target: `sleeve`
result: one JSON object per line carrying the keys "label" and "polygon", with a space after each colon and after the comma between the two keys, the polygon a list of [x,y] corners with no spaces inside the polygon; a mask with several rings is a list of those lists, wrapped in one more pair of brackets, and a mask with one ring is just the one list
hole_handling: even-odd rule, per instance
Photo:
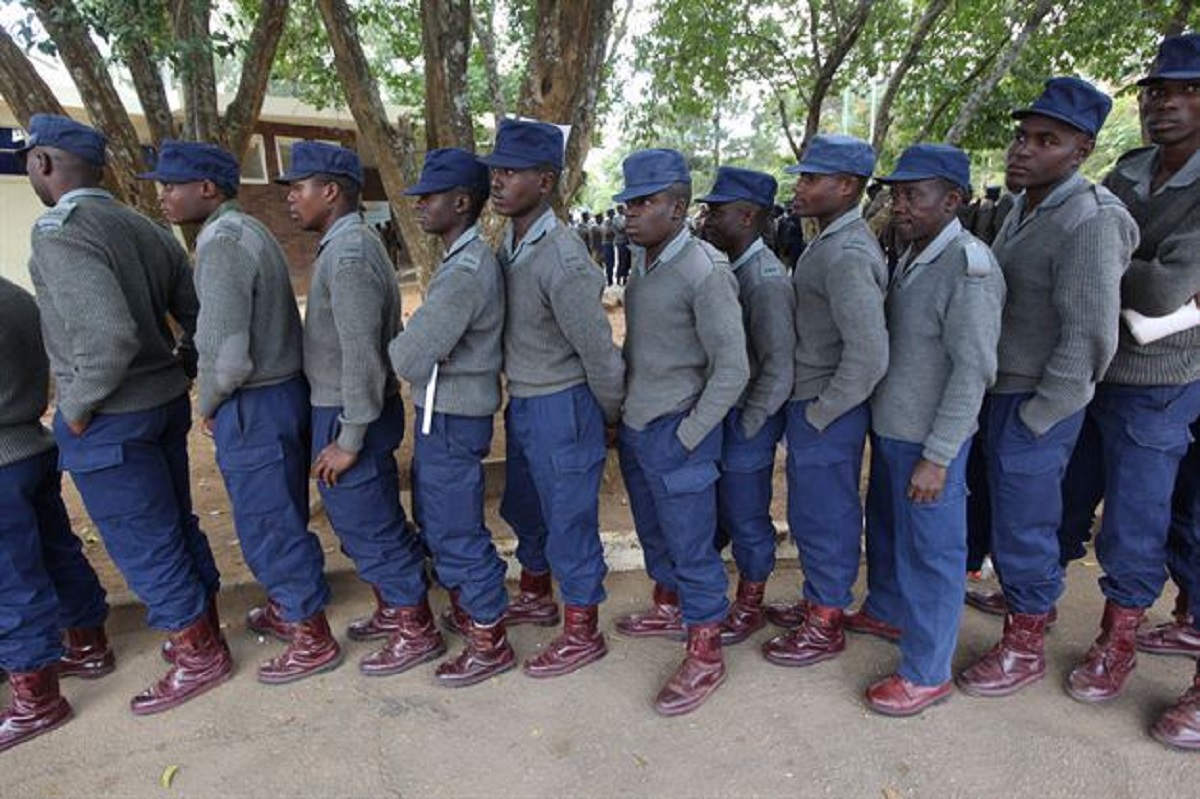
{"label": "sleeve", "polygon": [[680,442],[690,453],[718,425],[740,397],[749,380],[749,366],[736,279],[729,269],[719,266],[698,286],[694,304],[697,335],[709,361],[709,377],[693,408],[680,424],[677,433]]}
{"label": "sleeve", "polygon": [[73,378],[70,385],[60,388],[58,407],[68,421],[79,422],[88,420],[96,408],[120,386],[131,363],[140,349],[136,325],[116,277],[109,267],[105,253],[97,245],[63,232],[33,235],[32,257],[56,315],[62,320],[68,340],[60,343],[71,359]]}
{"label": "sleeve", "polygon": [[435,363],[445,360],[460,340],[481,306],[482,296],[474,274],[466,270],[443,267],[436,276],[423,303],[411,316],[404,330],[391,341],[388,350],[392,367],[398,376],[411,383],[428,380]]}
{"label": "sleeve", "polygon": [[360,259],[343,258],[334,270],[330,283],[330,301],[342,359],[341,392],[343,408],[339,421],[342,426],[336,442],[340,448],[350,452],[361,450],[368,426],[379,417],[382,410],[387,379],[387,369],[379,343],[381,338],[384,288]]}
{"label": "sleeve", "polygon": [[1123,278],[1121,288],[1123,306],[1147,316],[1164,316],[1177,310],[1200,291],[1200,237],[1200,203],[1196,203],[1175,231],[1163,239],[1151,259],[1132,258]]}
{"label": "sleeve", "polygon": [[790,396],[793,387],[795,335],[794,324],[794,293],[788,280],[767,280],[757,285],[746,299],[749,312],[748,338],[759,363],[759,373],[749,387],[742,414],[743,433],[748,437],[755,435],[769,416],[778,411]]}
{"label": "sleeve", "polygon": [[198,410],[202,417],[212,417],[219,406],[250,377],[254,369],[250,346],[253,299],[256,271],[247,261],[245,250],[233,241],[219,236],[206,244],[199,256],[200,260],[196,281],[201,306],[196,324],[196,345],[199,353]]}
{"label": "sleeve", "polygon": [[176,345],[176,353],[189,379],[195,379],[197,375],[197,352],[194,339],[198,322],[199,302],[194,282],[194,274],[187,253],[175,238],[168,232],[163,232],[167,242],[165,245],[172,263],[173,287],[169,308],[170,314],[180,328],[181,333]]}

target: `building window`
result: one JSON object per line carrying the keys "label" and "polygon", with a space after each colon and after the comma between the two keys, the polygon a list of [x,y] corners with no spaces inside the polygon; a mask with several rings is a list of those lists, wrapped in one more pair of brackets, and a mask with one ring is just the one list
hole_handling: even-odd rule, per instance
{"label": "building window", "polygon": [[263,136],[259,134],[253,134],[241,163],[241,182],[251,184],[265,184],[269,182],[266,161],[266,151]]}
{"label": "building window", "polygon": [[299,137],[275,136],[276,153],[281,175],[287,173],[291,168],[291,163],[292,147],[297,143],[303,141],[316,141],[334,146],[341,146],[340,142],[335,140],[315,139],[304,139]]}

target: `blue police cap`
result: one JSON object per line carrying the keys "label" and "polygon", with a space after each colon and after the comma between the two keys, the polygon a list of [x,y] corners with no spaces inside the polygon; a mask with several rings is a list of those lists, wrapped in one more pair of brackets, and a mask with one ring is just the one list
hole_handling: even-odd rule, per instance
{"label": "blue police cap", "polygon": [[307,140],[296,143],[291,149],[291,167],[287,172],[276,179],[277,183],[289,184],[319,174],[326,174],[347,177],[361,186],[363,182],[363,173],[360,159],[355,152],[346,148],[325,143]]}
{"label": "blue police cap", "polygon": [[429,151],[426,155],[421,175],[418,182],[404,191],[404,195],[417,196],[438,193],[461,187],[474,191],[482,191],[486,196],[490,184],[488,170],[471,152],[457,148],[442,148]]}
{"label": "blue police cap", "polygon": [[792,174],[832,174],[845,173],[869,178],[873,173],[876,159],[875,153],[868,142],[854,137],[837,134],[824,134],[813,137],[798,164],[785,168],[785,172]]}
{"label": "blue police cap", "polygon": [[622,165],[625,187],[623,191],[613,196],[615,202],[624,202],[633,199],[653,195],[676,183],[691,183],[691,177],[685,160],[682,154],[672,149],[647,149],[633,152],[623,161]]}
{"label": "blue police cap", "polygon": [[769,208],[774,205],[778,187],[776,179],[770,175],[761,172],[735,167],[722,166],[718,168],[711,192],[706,196],[699,198],[699,202],[712,203],[724,203],[742,200],[750,202],[761,207]]}
{"label": "blue police cap", "polygon": [[217,145],[200,142],[164,140],[160,148],[157,166],[153,171],[139,174],[139,178],[171,184],[210,180],[227,193],[234,193],[240,181],[240,166],[232,154]]}
{"label": "blue police cap", "polygon": [[564,147],[563,132],[558,126],[545,122],[505,119],[499,125],[493,150],[489,155],[479,157],[479,161],[489,167],[516,169],[526,169],[548,165],[561,172],[564,164]]}
{"label": "blue police cap", "polygon": [[892,183],[916,181],[934,178],[942,178],[965,190],[970,184],[970,171],[969,158],[965,152],[953,146],[929,143],[920,143],[909,146],[902,152],[892,173],[878,179],[884,183]]}
{"label": "blue police cap", "polygon": [[1150,69],[1150,74],[1137,82],[1138,86],[1161,80],[1187,80],[1200,78],[1200,34],[1191,33],[1165,38],[1161,43],[1155,60]]}
{"label": "blue police cap", "polygon": [[1065,123],[1093,137],[1097,135],[1104,123],[1112,107],[1112,99],[1086,81],[1073,77],[1059,77],[1046,80],[1042,94],[1028,107],[1011,112],[1014,119],[1021,119],[1033,115],[1045,116]]}
{"label": "blue police cap", "polygon": [[32,115],[28,130],[28,137],[24,145],[16,151],[19,155],[28,153],[32,148],[39,146],[54,148],[70,153],[95,166],[102,167],[105,163],[105,153],[106,137],[96,129],[64,116],[40,113]]}

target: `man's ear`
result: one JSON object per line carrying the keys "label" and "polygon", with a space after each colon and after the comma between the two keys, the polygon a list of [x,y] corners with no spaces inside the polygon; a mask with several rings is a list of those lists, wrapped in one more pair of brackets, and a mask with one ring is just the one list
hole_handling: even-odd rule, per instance
{"label": "man's ear", "polygon": [[201,187],[201,197],[206,200],[210,200],[221,196],[221,191],[212,180],[203,180]]}
{"label": "man's ear", "polygon": [[332,205],[336,204],[341,195],[341,188],[336,181],[330,180],[322,186],[321,191],[322,198],[327,204]]}

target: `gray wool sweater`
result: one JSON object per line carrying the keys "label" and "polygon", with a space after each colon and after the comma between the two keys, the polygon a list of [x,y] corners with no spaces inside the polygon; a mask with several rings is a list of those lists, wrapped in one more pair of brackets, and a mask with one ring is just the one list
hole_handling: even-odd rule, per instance
{"label": "gray wool sweater", "polygon": [[1121,276],[1138,241],[1137,226],[1117,197],[1076,173],[1061,183],[1024,219],[1025,196],[1020,194],[991,246],[1004,274],[1007,290],[998,357],[998,373],[993,393],[1034,393],[1019,411],[1022,421],[1038,436],[1087,405],[1117,349]]}
{"label": "gray wool sweater", "polygon": [[[1200,150],[1183,167],[1153,194],[1149,187],[1157,161],[1157,147],[1133,150],[1122,157],[1103,183],[1124,203],[1138,225],[1141,236],[1121,283],[1122,305],[1148,316],[1164,316],[1183,306],[1200,288]],[[1180,385],[1200,379],[1200,326],[1143,345],[1137,343],[1124,324],[1120,325],[1118,349],[1104,378],[1105,382],[1133,385]]]}
{"label": "gray wool sweater", "polygon": [[27,291],[0,277],[0,375],[4,375],[0,382],[0,467],[7,466],[51,449],[54,445],[52,434],[41,424],[40,418],[46,410],[49,392],[49,367],[40,330],[39,314],[35,300]]}
{"label": "gray wool sweater", "polygon": [[887,281],[886,262],[881,248],[856,207],[834,221],[803,250],[792,275],[795,298],[795,328],[797,337],[792,400],[817,399],[806,410],[807,420],[820,430],[867,399],[888,369],[888,337],[882,304]]}
{"label": "gray wool sweater", "polygon": [[498,257],[504,269],[507,312],[504,328],[504,368],[509,393],[517,398],[549,395],[586,382],[599,404],[609,425],[615,424],[620,417],[626,368],[613,341],[611,329],[600,299],[605,285],[604,275],[595,268],[583,243],[569,228],[559,223],[552,210],[547,210],[531,227],[520,242],[514,242],[511,224]]}
{"label": "gray wool sweater", "polygon": [[624,423],[639,431],[658,418],[680,412],[687,412],[676,433],[686,450],[692,450],[720,423],[745,390],[750,373],[736,279],[730,270],[726,257],[707,243],[694,238],[686,228],[664,248],[655,264],[644,264],[644,250],[635,251],[633,272],[625,294],[627,336],[623,347],[628,368]]}
{"label": "gray wool sweater", "polygon": [[221,403],[239,389],[276,384],[301,374],[303,329],[290,281],[287,262],[277,241],[262,223],[241,211],[233,201],[223,204],[206,223],[197,238],[195,282],[200,303],[196,342],[199,358],[198,385],[198,411],[203,418],[213,417]]}
{"label": "gray wool sweater", "polygon": [[890,368],[875,390],[871,403],[872,427],[878,436],[923,445],[922,458],[946,466],[977,429],[977,419],[985,392],[995,379],[1002,310],[1005,299],[1004,277],[988,247],[963,230],[956,218],[919,255],[906,252],[897,266],[887,295],[886,310],[889,338]]}
{"label": "gray wool sweater", "polygon": [[[43,335],[56,384],[58,408],[68,421],[84,422],[95,413],[133,412],[156,407],[187,393],[196,355],[192,341],[199,309],[187,253],[168,230],[113,199],[109,193],[100,189],[79,189],[67,193],[34,224],[29,268],[42,318]],[[183,334],[177,342],[168,317],[176,322]]]}
{"label": "gray wool sweater", "polygon": [[398,375],[411,383],[413,402],[423,408],[427,384],[435,363],[440,364],[433,409],[440,413],[469,416],[491,416],[500,406],[500,372],[503,361],[503,335],[505,308],[503,275],[494,255],[473,226],[459,237],[446,253],[430,283],[423,304],[412,314],[404,331],[393,339],[388,349],[392,365]]}
{"label": "gray wool sweater", "polygon": [[340,407],[340,429],[335,443],[349,453],[361,450],[368,426],[378,418],[387,399],[397,394],[398,386],[387,361],[387,345],[402,330],[400,294],[391,263],[380,239],[359,213],[350,213],[338,219],[322,236],[312,275],[305,316],[303,362],[310,387],[313,407]]}
{"label": "gray wool sweater", "polygon": [[749,437],[757,433],[767,418],[777,412],[790,397],[793,386],[795,337],[795,299],[787,272],[760,237],[730,265],[737,279],[750,373],[749,382],[737,404],[742,410],[742,431]]}

